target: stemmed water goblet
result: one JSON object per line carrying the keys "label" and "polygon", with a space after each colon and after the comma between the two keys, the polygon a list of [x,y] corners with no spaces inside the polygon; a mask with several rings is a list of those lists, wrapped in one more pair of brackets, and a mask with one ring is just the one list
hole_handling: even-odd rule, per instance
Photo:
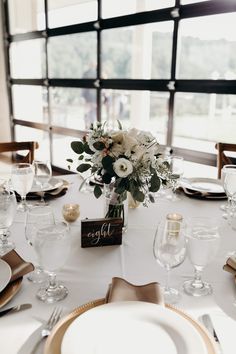
{"label": "stemmed water goblet", "polygon": [[13,192],[7,184],[5,184],[1,183],[0,188],[0,256],[1,256],[7,253],[11,250],[14,249],[15,246],[13,241],[9,240],[9,234],[10,236],[9,228],[12,224],[16,212],[17,204],[15,195],[14,190]]}
{"label": "stemmed water goblet", "polygon": [[12,186],[15,191],[21,196],[21,202],[18,207],[17,210],[22,211],[27,211],[29,207],[26,202],[26,196],[31,189],[33,184],[34,174],[33,166],[31,164],[27,163],[17,163],[19,164],[14,164],[12,168],[11,179]]}
{"label": "stemmed water goblet", "polygon": [[37,203],[37,205],[46,205],[46,203],[44,199],[44,193],[45,195],[44,188],[48,187],[48,183],[52,175],[52,171],[50,162],[48,161],[39,161],[35,160],[33,163],[34,171],[34,176],[36,183],[36,185],[38,185],[40,189],[40,195],[41,197],[40,202]]}
{"label": "stemmed water goblet", "polygon": [[219,247],[220,241],[220,233],[218,223],[216,218],[212,217],[191,217],[186,223],[186,232],[187,254],[190,261],[194,267],[194,278],[191,279],[184,282],[183,286],[185,291],[188,295],[197,296],[202,296],[210,294],[213,292],[212,287],[209,283],[202,281],[202,272],[207,265],[214,259],[217,253]]}
{"label": "stemmed water goblet", "polygon": [[225,165],[223,169],[224,171],[224,175],[223,184],[225,192],[227,196],[228,200],[226,211],[226,214],[223,214],[223,218],[224,216],[228,221],[229,225],[231,221],[232,205],[232,200],[233,196],[236,192],[236,165]]}
{"label": "stemmed water goblet", "polygon": [[[35,206],[27,211],[25,222],[25,236],[27,241],[30,246],[33,246],[36,233],[38,228],[49,225],[55,225],[55,220],[52,208],[48,206]],[[28,275],[28,280],[34,283],[41,283],[47,280],[47,275],[41,266],[35,265],[35,270]]]}
{"label": "stemmed water goblet", "polygon": [[179,186],[179,182],[184,172],[184,160],[182,156],[170,155],[167,159],[170,165],[170,168],[172,176],[171,180],[172,194],[166,197],[172,201],[177,201],[181,199],[177,196],[177,189]]}
{"label": "stemmed water goblet", "polygon": [[180,294],[178,290],[170,287],[169,282],[169,278],[171,269],[176,267],[183,263],[185,258],[186,252],[186,247],[184,233],[184,225],[183,221],[173,220],[166,220],[158,224],[155,235],[153,246],[153,253],[156,260],[163,268],[165,268],[167,274],[165,287],[164,288],[164,298],[166,303],[174,303],[178,302],[180,298]]}
{"label": "stemmed water goblet", "polygon": [[[227,202],[220,205],[220,208],[223,212],[224,210],[223,216],[222,214],[223,218],[227,218],[228,200],[227,199]],[[221,181],[223,188],[224,186],[224,184],[225,172],[228,167],[226,166],[233,166],[231,165],[224,165],[222,169],[221,170]]]}
{"label": "stemmed water goblet", "polygon": [[63,299],[67,296],[68,292],[67,288],[61,284],[56,281],[56,275],[55,271],[64,266],[70,252],[70,239],[69,228],[66,223],[60,222],[62,223],[55,223],[55,225],[50,225],[38,228],[34,239],[34,247],[38,255],[40,263],[43,267],[48,272],[49,276],[49,283],[47,286],[40,288],[36,294],[37,298],[47,303],[53,303]]}

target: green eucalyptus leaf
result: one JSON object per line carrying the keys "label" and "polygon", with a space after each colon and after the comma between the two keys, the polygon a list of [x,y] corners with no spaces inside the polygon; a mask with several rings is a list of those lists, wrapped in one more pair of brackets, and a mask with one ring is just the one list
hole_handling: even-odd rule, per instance
{"label": "green eucalyptus leaf", "polygon": [[77,171],[81,173],[85,172],[86,171],[91,168],[91,165],[86,163],[84,163],[80,164],[77,168]]}
{"label": "green eucalyptus leaf", "polygon": [[84,144],[84,151],[86,154],[93,155],[94,154],[94,150],[93,152],[89,147],[88,143],[86,141]]}
{"label": "green eucalyptus leaf", "polygon": [[93,146],[96,150],[100,151],[104,149],[105,148],[105,144],[102,142],[98,141],[94,143]]}
{"label": "green eucalyptus leaf", "polygon": [[91,173],[95,173],[97,171],[97,167],[96,166],[92,166],[91,171]]}
{"label": "green eucalyptus leaf", "polygon": [[154,192],[154,193],[158,191],[160,187],[161,183],[160,178],[156,175],[158,174],[154,173],[151,178],[150,181],[150,186],[149,188],[150,192]]}
{"label": "green eucalyptus leaf", "polygon": [[80,155],[78,159],[79,160],[83,160],[84,156],[85,155]]}
{"label": "green eucalyptus leaf", "polygon": [[123,129],[122,126],[121,122],[118,120],[117,121],[119,130],[122,130]]}
{"label": "green eucalyptus leaf", "polygon": [[115,160],[111,156],[107,155],[108,156],[103,157],[102,161],[102,165],[105,170],[112,176],[114,176],[113,164]]}
{"label": "green eucalyptus leaf", "polygon": [[72,163],[73,163],[73,160],[71,159],[66,159],[67,162]]}
{"label": "green eucalyptus leaf", "polygon": [[143,202],[145,198],[145,197],[144,193],[139,190],[140,189],[136,189],[135,189],[133,194],[132,192],[132,197],[135,198],[133,199],[139,202]]}
{"label": "green eucalyptus leaf", "polygon": [[155,199],[153,195],[151,194],[149,194],[149,199],[151,203],[155,203]]}
{"label": "green eucalyptus leaf", "polygon": [[116,186],[115,191],[116,193],[121,194],[128,190],[129,184],[128,179],[126,178],[121,178],[117,181],[119,182],[114,185]]}
{"label": "green eucalyptus leaf", "polygon": [[72,142],[71,143],[71,147],[73,151],[77,154],[82,154],[84,151],[84,144],[80,141],[74,141]]}
{"label": "green eucalyptus leaf", "polygon": [[178,174],[172,174],[170,177],[170,179],[176,179],[180,178],[180,175]]}
{"label": "green eucalyptus leaf", "polygon": [[94,194],[96,198],[99,198],[102,194],[102,189],[99,187],[101,186],[95,185],[94,190]]}
{"label": "green eucalyptus leaf", "polygon": [[111,182],[112,176],[108,173],[104,173],[102,177],[102,181],[106,184],[109,184]]}

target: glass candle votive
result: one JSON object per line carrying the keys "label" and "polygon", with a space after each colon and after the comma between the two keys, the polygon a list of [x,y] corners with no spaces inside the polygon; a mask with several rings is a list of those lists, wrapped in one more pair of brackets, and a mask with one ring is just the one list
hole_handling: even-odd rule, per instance
{"label": "glass candle votive", "polygon": [[183,220],[183,218],[181,214],[175,213],[170,213],[169,215],[168,213],[166,217],[167,221],[167,231],[171,234],[176,236],[177,238],[178,236],[180,231],[181,223]]}
{"label": "glass candle votive", "polygon": [[62,212],[64,219],[68,222],[73,222],[77,220],[80,215],[80,209],[79,204],[65,204],[63,207]]}

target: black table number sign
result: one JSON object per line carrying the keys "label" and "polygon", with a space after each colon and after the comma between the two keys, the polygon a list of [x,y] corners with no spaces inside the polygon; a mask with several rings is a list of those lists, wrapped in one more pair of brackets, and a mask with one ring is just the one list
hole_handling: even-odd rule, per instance
{"label": "black table number sign", "polygon": [[95,247],[115,245],[122,245],[122,234],[123,220],[120,218],[102,218],[100,219],[85,219],[81,221],[81,248],[90,247]]}

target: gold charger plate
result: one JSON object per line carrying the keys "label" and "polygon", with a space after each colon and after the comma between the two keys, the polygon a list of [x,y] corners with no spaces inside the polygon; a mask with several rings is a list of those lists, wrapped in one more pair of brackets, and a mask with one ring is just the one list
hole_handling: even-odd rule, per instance
{"label": "gold charger plate", "polygon": [[[45,345],[44,354],[61,354],[61,345],[63,337],[67,329],[74,320],[83,313],[97,306],[105,304],[105,299],[104,298],[95,300],[85,304],[77,308],[69,314],[62,319],[54,328],[50,335],[47,339]],[[172,310],[180,315],[190,322],[200,334],[206,346],[208,354],[217,354],[215,346],[214,341],[210,336],[202,325],[192,318],[187,314],[181,310],[171,305],[166,304],[167,308]]]}
{"label": "gold charger plate", "polygon": [[1,308],[7,304],[16,294],[20,289],[22,283],[23,277],[21,277],[16,280],[8,284],[0,293],[0,308]]}

